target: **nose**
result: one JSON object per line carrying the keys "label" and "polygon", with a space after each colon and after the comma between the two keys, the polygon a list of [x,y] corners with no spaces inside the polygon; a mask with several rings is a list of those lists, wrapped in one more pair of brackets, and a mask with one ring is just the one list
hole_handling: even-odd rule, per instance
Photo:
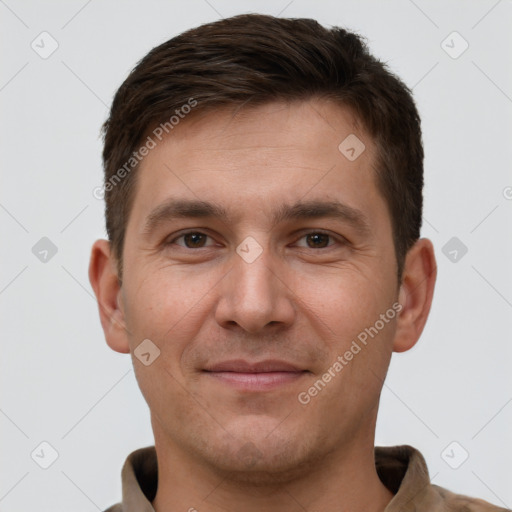
{"label": "nose", "polygon": [[251,262],[246,261],[235,252],[233,256],[233,267],[219,284],[219,290],[220,296],[215,313],[216,322],[221,326],[228,329],[237,326],[249,333],[257,333],[267,329],[288,326],[293,323],[295,316],[295,309],[293,305],[293,291],[287,286],[285,273],[283,268],[270,253],[268,249],[264,249],[261,255],[255,260]]}

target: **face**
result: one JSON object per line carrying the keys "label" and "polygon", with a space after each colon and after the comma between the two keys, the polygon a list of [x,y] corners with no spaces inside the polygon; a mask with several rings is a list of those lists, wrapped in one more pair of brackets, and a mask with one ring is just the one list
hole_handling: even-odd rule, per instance
{"label": "face", "polygon": [[[145,350],[148,366],[133,356],[137,379],[150,408],[155,436],[210,465],[226,470],[288,471],[311,464],[326,454],[345,450],[372,435],[380,392],[390,359],[396,327],[398,290],[391,221],[385,201],[376,186],[374,145],[345,108],[314,100],[288,104],[276,103],[234,113],[227,110],[186,119],[145,157],[140,167],[135,198],[126,231],[123,282],[119,298],[127,330],[126,343],[133,355],[143,340],[152,340]],[[365,150],[354,160],[350,149],[344,153],[337,146],[353,133],[365,144]]]}

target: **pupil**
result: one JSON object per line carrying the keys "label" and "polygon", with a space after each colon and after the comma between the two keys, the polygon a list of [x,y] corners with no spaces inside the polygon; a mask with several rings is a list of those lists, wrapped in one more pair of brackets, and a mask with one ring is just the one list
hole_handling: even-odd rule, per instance
{"label": "pupil", "polygon": [[191,246],[195,247],[203,245],[200,243],[204,240],[204,235],[203,235],[199,233],[190,233],[185,235],[185,239],[186,245],[190,247]]}
{"label": "pupil", "polygon": [[[322,248],[327,246],[328,239],[328,235],[327,235],[320,233],[314,233],[316,234],[312,234],[308,235],[308,241],[312,241],[314,246],[317,247],[322,247]],[[326,243],[322,243],[322,241],[324,242]]]}

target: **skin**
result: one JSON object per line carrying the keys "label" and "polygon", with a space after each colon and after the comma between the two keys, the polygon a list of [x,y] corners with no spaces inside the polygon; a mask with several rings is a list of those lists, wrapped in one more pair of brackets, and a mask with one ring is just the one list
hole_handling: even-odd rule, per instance
{"label": "skin", "polygon": [[[378,479],[374,463],[374,433],[380,395],[392,352],[408,351],[420,337],[430,309],[436,276],[434,252],[430,240],[420,238],[407,254],[401,286],[397,285],[397,271],[389,210],[376,185],[374,144],[347,109],[318,98],[303,102],[273,103],[236,112],[227,109],[184,119],[141,163],[135,197],[126,232],[123,281],[119,286],[116,261],[106,240],[97,240],[92,248],[89,276],[100,306],[100,316],[108,345],[117,352],[131,353],[138,383],[150,409],[158,460],[159,484],[153,507],[159,512],[175,510],[221,511],[384,510],[393,495]],[[277,358],[305,370],[298,378],[267,390],[239,389],[204,371],[209,365],[231,359],[258,361]],[[339,201],[359,211],[367,220],[368,230],[363,232],[345,219],[325,217],[271,221],[274,209],[300,200]],[[169,197],[213,202],[222,206],[231,217],[225,220],[213,217],[168,219],[148,234],[143,232],[148,215]],[[311,387],[364,330],[374,324],[396,302],[403,308],[331,381],[306,404],[299,403],[298,395]],[[363,141],[367,149],[354,161],[349,161],[337,147],[352,132]],[[160,356],[146,367],[133,353],[144,339],[149,339],[160,349]],[[248,235],[255,239],[263,252],[249,264],[235,250]],[[203,233],[208,236],[180,237],[185,229]],[[320,231],[332,236],[313,236]]]}

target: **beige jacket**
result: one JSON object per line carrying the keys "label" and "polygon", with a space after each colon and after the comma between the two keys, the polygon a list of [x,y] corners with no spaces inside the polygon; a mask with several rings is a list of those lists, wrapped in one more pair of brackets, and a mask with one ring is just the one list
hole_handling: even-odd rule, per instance
{"label": "beige jacket", "polygon": [[[419,451],[407,445],[388,447],[375,447],[375,458],[377,472],[381,480],[394,495],[384,512],[506,512],[511,510],[496,506],[482,500],[453,493],[441,487],[431,484],[425,460]],[[156,493],[157,485],[157,460],[154,446],[137,450],[129,455],[122,469],[122,502],[109,508],[104,512],[155,512],[151,504]]]}

